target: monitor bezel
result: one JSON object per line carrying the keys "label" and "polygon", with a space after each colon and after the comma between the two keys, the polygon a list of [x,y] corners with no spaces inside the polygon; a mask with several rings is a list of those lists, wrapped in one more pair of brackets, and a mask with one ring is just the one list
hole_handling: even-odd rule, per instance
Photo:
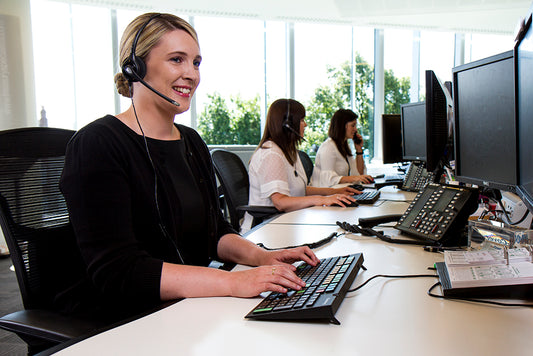
{"label": "monitor bezel", "polygon": [[[448,164],[449,156],[449,146],[452,142],[453,132],[453,126],[450,121],[453,121],[451,114],[453,103],[451,95],[446,87],[433,70],[426,70],[425,74],[426,92],[426,97],[425,99],[426,105],[426,166],[428,171],[437,171],[443,169],[443,166]],[[439,108],[436,96],[437,91],[441,92],[444,96],[446,107],[443,114],[438,112],[443,108]],[[437,114],[442,114],[444,117],[437,117]]]}
{"label": "monitor bezel", "polygon": [[520,162],[520,136],[519,131],[520,127],[519,94],[519,83],[518,79],[519,69],[518,62],[519,58],[518,53],[518,48],[524,39],[531,30],[532,26],[532,19],[533,5],[532,5],[522,27],[517,36],[515,45],[513,50],[514,58],[515,105],[516,134],[517,148],[517,167],[518,171],[517,174],[518,184],[516,188],[516,193],[525,204],[530,212],[533,213],[533,193],[525,188],[521,181]]}
{"label": "monitor bezel", "polygon": [[[459,141],[461,133],[458,123],[458,108],[460,104],[458,95],[453,95],[454,109],[454,157],[456,161],[455,168],[455,179],[460,182],[465,183],[472,184],[483,187],[507,191],[515,193],[518,180],[518,165],[516,161],[515,166],[515,171],[516,181],[513,183],[505,183],[484,178],[467,176],[462,174],[460,165],[456,162],[461,159],[460,152],[458,151]],[[452,69],[453,85],[454,94],[458,92],[458,82],[457,77],[459,73],[469,70],[505,60],[512,59],[514,56],[513,50],[505,52],[455,67]],[[515,137],[517,133],[517,122],[516,113],[514,114],[515,130]],[[515,90],[514,96],[515,98],[515,112],[516,110],[516,80],[514,84]],[[518,161],[518,151],[516,146],[515,149],[515,160]],[[517,146],[517,140],[515,139],[515,145]]]}
{"label": "monitor bezel", "polygon": [[[404,129],[405,131],[404,118],[404,108],[409,108],[415,106],[424,106],[424,114],[425,112],[425,101],[416,102],[404,104],[401,105],[401,123],[402,145],[402,156],[404,161],[421,161],[425,162],[427,156],[422,156],[406,155],[405,152],[406,147],[405,142],[405,136]],[[424,153],[428,152],[427,151],[427,140],[424,149]],[[424,120],[426,120],[425,118],[424,116]]]}
{"label": "monitor bezel", "polygon": [[401,123],[401,114],[382,114],[382,160],[383,164],[391,164],[403,162],[402,128]]}

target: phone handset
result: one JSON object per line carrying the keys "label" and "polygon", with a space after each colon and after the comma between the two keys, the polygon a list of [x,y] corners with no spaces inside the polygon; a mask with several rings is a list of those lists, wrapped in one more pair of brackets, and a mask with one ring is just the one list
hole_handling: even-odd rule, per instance
{"label": "phone handset", "polygon": [[421,161],[412,161],[405,176],[403,184],[401,188],[402,190],[413,191],[419,191],[425,188],[427,184],[435,182],[436,175],[432,172],[428,172],[426,168],[425,162]]}

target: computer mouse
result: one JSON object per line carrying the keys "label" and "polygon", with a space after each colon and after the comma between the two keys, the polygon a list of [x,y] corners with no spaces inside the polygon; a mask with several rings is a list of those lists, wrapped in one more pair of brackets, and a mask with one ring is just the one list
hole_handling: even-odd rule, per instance
{"label": "computer mouse", "polygon": [[[353,201],[349,202],[351,203],[344,203],[345,207],[358,207],[359,205],[360,204],[356,201],[351,202]],[[339,207],[342,205],[335,203],[330,206],[335,206]]]}
{"label": "computer mouse", "polygon": [[355,183],[348,186],[350,187],[357,190],[362,191],[365,189],[363,185]]}

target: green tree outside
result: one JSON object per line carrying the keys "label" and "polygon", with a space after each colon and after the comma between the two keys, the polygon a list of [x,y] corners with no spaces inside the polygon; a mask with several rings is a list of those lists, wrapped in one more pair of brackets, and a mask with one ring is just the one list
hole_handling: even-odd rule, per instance
{"label": "green tree outside", "polygon": [[[260,140],[260,98],[258,94],[253,99],[244,99],[239,96],[230,98],[229,103],[218,93],[208,95],[211,101],[199,115],[198,130],[207,144],[244,144],[257,145]],[[327,137],[330,119],[335,111],[341,108],[350,108],[352,72],[350,62],[343,62],[339,67],[327,67],[329,82],[315,89],[314,96],[307,102],[301,101],[306,107],[307,114],[306,121],[308,125],[305,136],[307,141],[302,142],[301,148],[313,157],[316,150]],[[374,153],[374,142],[373,128],[374,124],[373,105],[374,68],[357,53],[355,64],[355,106],[354,111],[359,115],[358,124],[361,133],[365,139],[365,149],[369,150],[371,158]],[[400,113],[400,105],[409,102],[409,96],[410,82],[409,78],[396,78],[392,70],[385,70],[385,104],[384,109],[386,114]]]}
{"label": "green tree outside", "polygon": [[229,106],[219,93],[209,94],[210,102],[199,115],[198,126],[198,131],[207,144],[224,144],[257,145],[260,140],[260,100],[259,95],[250,100],[246,100],[239,97],[231,97]]}

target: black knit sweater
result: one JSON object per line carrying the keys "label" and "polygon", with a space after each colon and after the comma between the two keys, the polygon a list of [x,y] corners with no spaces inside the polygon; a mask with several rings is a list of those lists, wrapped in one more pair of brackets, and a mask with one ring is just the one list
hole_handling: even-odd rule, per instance
{"label": "black knit sweater", "polygon": [[[101,312],[119,318],[141,312],[160,303],[160,281],[163,262],[179,263],[178,250],[186,264],[207,265],[211,259],[216,259],[217,244],[221,236],[235,232],[223,218],[219,208],[215,177],[208,148],[195,130],[178,124],[182,139],[174,141],[163,141],[147,138],[150,158],[142,138],[115,117],[109,115],[91,123],[76,133],[68,146],[60,186],[67,202],[71,220],[87,271],[72,283],[72,287],[57,296],[56,301],[60,309],[77,314]],[[155,195],[157,176],[157,210]]]}

